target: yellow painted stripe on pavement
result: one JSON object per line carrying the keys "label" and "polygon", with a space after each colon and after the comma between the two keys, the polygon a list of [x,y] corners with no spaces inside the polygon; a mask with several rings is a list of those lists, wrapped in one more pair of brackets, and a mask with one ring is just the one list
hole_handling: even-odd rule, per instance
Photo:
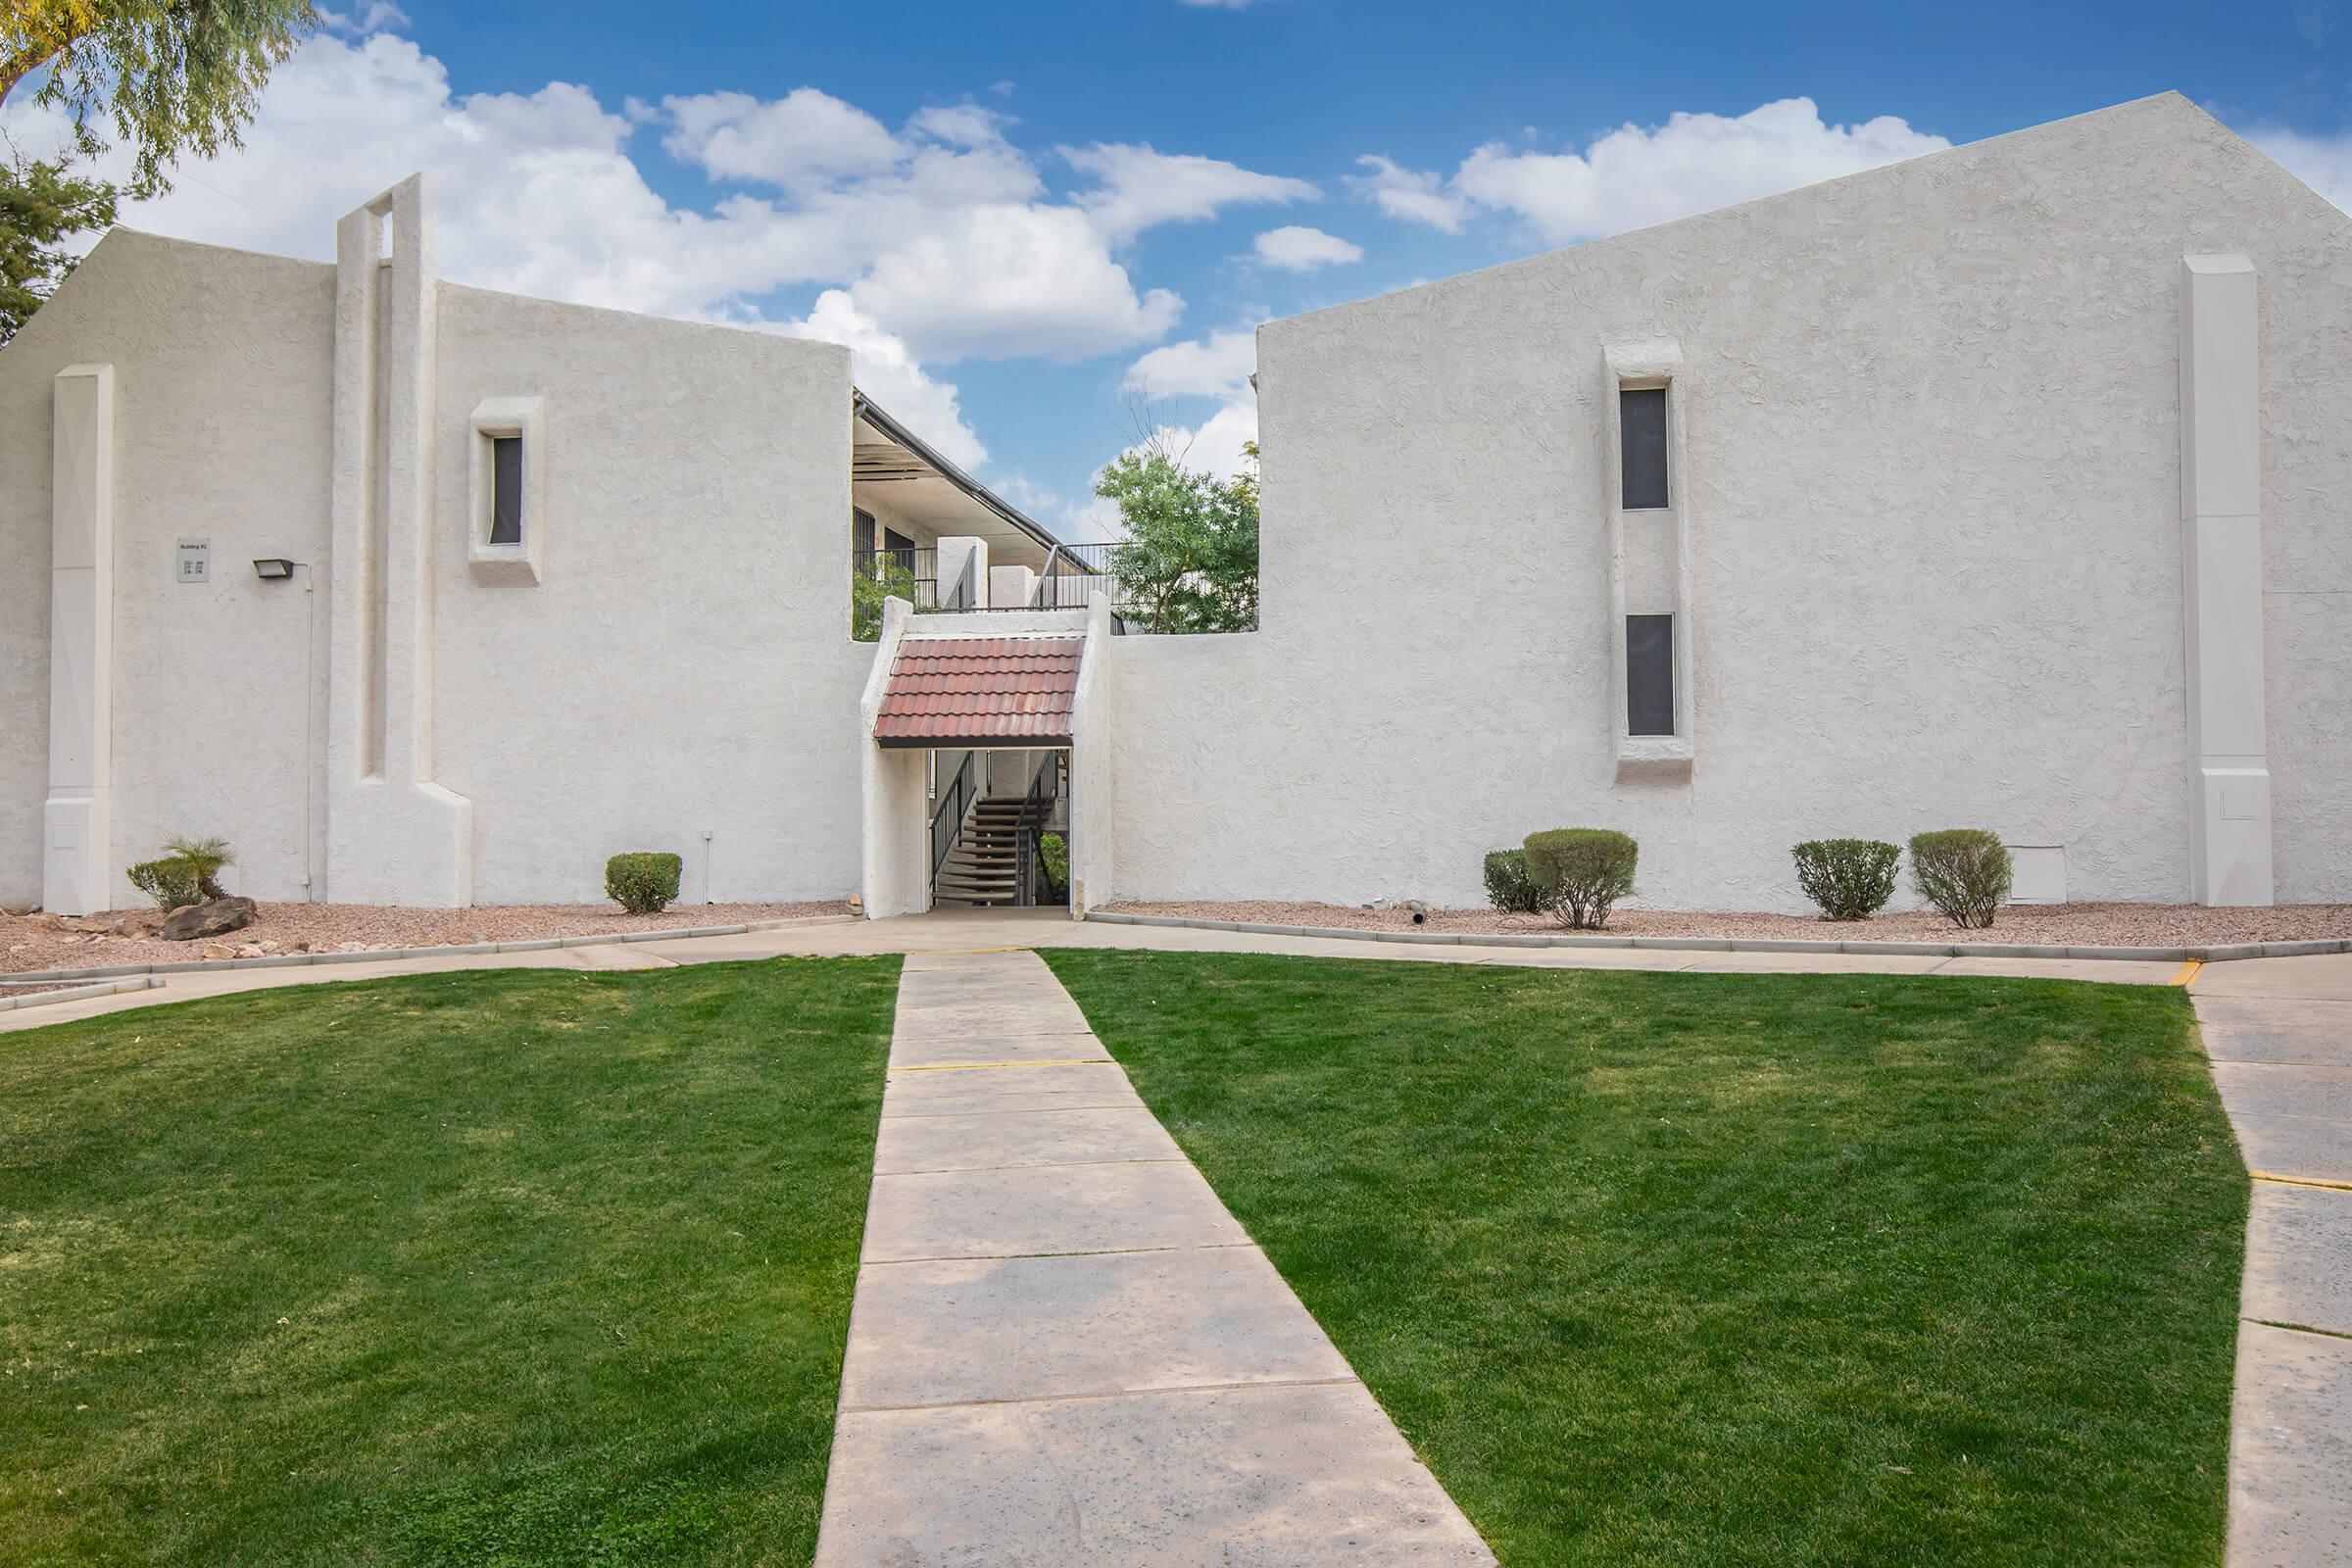
{"label": "yellow painted stripe on pavement", "polygon": [[2249,1175],[2254,1180],[2285,1185],[2290,1185],[2339,1191],[2352,1192],[2352,1183],[2321,1179],[2290,1176],[2250,1169]]}
{"label": "yellow painted stripe on pavement", "polygon": [[2169,985],[2185,987],[2194,980],[2204,965],[2203,960],[2190,959],[2185,961],[2170,980]]}
{"label": "yellow painted stripe on pavement", "polygon": [[895,1072],[928,1072],[981,1070],[1019,1067],[1034,1067],[1102,1063],[1111,1060],[1107,1056],[1091,1058],[1068,1058],[1042,1060],[1014,1060],[980,1062],[922,1064],[896,1066],[888,1070]]}

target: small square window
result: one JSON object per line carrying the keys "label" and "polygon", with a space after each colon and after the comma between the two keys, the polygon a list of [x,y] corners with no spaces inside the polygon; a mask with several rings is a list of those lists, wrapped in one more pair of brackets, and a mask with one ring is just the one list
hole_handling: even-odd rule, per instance
{"label": "small square window", "polygon": [[1668,396],[1666,387],[1620,388],[1622,509],[1627,510],[1660,510],[1670,506],[1668,464]]}
{"label": "small square window", "polygon": [[1629,736],[1642,737],[1673,736],[1676,732],[1672,614],[1630,614],[1626,616],[1626,681]]}
{"label": "small square window", "polygon": [[488,543],[495,546],[515,546],[522,542],[523,441],[519,435],[490,436],[493,452],[493,507]]}

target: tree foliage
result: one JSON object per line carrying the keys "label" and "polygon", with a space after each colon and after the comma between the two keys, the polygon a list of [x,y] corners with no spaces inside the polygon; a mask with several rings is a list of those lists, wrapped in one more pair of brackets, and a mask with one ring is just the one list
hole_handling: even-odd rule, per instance
{"label": "tree foliage", "polygon": [[1121,612],[1155,632],[1195,633],[1254,630],[1258,612],[1259,518],[1255,444],[1245,447],[1250,464],[1240,475],[1222,480],[1185,466],[1179,456],[1152,442],[1141,449],[1124,453],[1107,465],[1096,483],[1096,494],[1116,504],[1127,537],[1110,554],[1110,570],[1120,583]]}
{"label": "tree foliage", "polygon": [[70,160],[13,162],[0,158],[0,345],[7,342],[71,270],[75,259],[70,240],[74,235],[112,224],[116,215],[116,191],[103,181],[73,174]]}
{"label": "tree foliage", "polygon": [[181,155],[209,157],[239,141],[267,76],[319,22],[311,0],[5,0],[0,5],[0,103],[27,81],[36,81],[34,101],[59,110],[73,125],[85,155],[107,143],[98,126],[106,121],[131,153],[130,192],[142,197],[168,187],[167,168]]}

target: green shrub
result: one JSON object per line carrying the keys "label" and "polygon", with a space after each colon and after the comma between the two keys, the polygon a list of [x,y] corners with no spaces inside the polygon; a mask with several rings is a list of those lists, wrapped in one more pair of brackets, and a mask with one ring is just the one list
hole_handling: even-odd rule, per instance
{"label": "green shrub", "polygon": [[1525,851],[1513,849],[1491,852],[1484,858],[1484,877],[1491,904],[1496,910],[1513,913],[1542,913],[1545,906],[1529,872]]}
{"label": "green shrub", "polygon": [[666,853],[628,853],[614,856],[608,860],[606,871],[606,893],[631,914],[657,914],[677,899],[683,862],[678,855]]}
{"label": "green shrub", "polygon": [[892,555],[879,557],[875,566],[861,570],[854,564],[852,569],[852,633],[854,641],[878,642],[886,598],[897,597],[912,603],[915,598],[915,581],[910,569]]}
{"label": "green shrub", "polygon": [[1892,896],[1901,850],[1894,844],[1861,839],[1837,839],[1800,843],[1792,850],[1800,888],[1833,920],[1862,920],[1883,907]]}
{"label": "green shrub", "polygon": [[229,845],[220,838],[190,839],[175,837],[168,841],[156,858],[127,867],[125,874],[132,885],[155,901],[157,906],[167,910],[227,896],[217,879],[219,871],[234,861]]}
{"label": "green shrub", "polygon": [[1994,833],[1980,829],[1953,829],[1921,834],[1910,839],[1913,882],[1922,897],[1964,929],[1991,927],[1998,906],[2007,900],[2012,887],[2013,865],[2009,852]]}
{"label": "green shrub", "polygon": [[1548,830],[1530,835],[1523,846],[1528,872],[1543,906],[1572,929],[1597,929],[1603,926],[1615,901],[1633,894],[1638,853],[1638,843],[1628,835],[1611,830],[1581,828]]}
{"label": "green shrub", "polygon": [[1057,902],[1067,900],[1069,858],[1067,843],[1061,834],[1048,832],[1039,838],[1039,849],[1048,880],[1047,897]]}
{"label": "green shrub", "polygon": [[152,899],[158,908],[166,911],[203,902],[203,896],[194,870],[176,858],[167,857],[133,864],[126,868],[126,876],[133,886]]}

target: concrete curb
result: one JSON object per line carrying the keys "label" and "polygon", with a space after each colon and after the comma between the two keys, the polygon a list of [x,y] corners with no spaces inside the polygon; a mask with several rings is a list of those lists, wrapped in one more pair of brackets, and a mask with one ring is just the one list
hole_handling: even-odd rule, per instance
{"label": "concrete curb", "polygon": [[[164,988],[165,982],[152,974],[102,981],[87,985],[24,996],[10,996],[4,987],[0,987],[0,1012],[48,1004],[89,1000],[122,993]],[[11,980],[24,978],[12,975]]]}
{"label": "concrete curb", "polygon": [[2108,959],[2178,963],[2192,960],[2210,962],[2352,952],[2352,939],[2169,947],[2135,946],[2090,946],[1896,941],[1655,937],[1529,933],[1483,934],[1298,926],[1270,923],[1090,911],[1086,920],[1109,924],[1183,928],[1297,937],[1449,946],[1631,950],[1675,952],[1795,953],[1963,957]]}
{"label": "concrete curb", "polygon": [[[282,954],[249,958],[182,960],[83,968],[0,973],[0,981],[39,983],[340,963],[412,960],[439,956],[547,951],[562,948],[733,936],[762,931],[851,923],[860,916],[842,914],[775,919],[718,926],[642,931],[493,943],[458,944],[342,953]],[[59,1000],[44,993],[42,1000]]]}

